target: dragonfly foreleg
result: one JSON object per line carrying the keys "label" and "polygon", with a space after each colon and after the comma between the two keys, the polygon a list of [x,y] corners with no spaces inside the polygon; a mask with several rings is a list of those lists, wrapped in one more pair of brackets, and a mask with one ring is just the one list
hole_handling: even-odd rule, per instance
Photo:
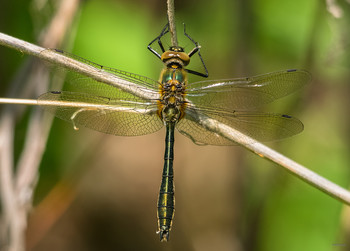
{"label": "dragonfly foreleg", "polygon": [[161,40],[161,39],[165,34],[169,32],[169,24],[167,23],[161,32],[159,36],[158,36],[153,40],[151,41],[147,47],[148,49],[160,59],[161,59],[161,55],[154,49],[151,47],[153,43],[157,40],[159,46],[163,54],[165,51],[164,47]]}
{"label": "dragonfly foreleg", "polygon": [[200,50],[201,46],[189,36],[190,35],[186,33],[186,27],[184,23],[184,34],[187,38],[191,40],[191,41],[195,46],[188,54],[189,57],[191,57],[195,54],[197,53],[200,59],[204,69],[205,73],[198,72],[193,70],[186,69],[186,71],[192,74],[203,77],[208,77],[209,75],[209,74],[203,59],[200,53]]}

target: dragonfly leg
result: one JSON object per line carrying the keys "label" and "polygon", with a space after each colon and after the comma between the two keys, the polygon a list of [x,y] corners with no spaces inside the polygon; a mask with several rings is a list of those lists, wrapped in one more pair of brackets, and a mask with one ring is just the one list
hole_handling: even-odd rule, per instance
{"label": "dragonfly leg", "polygon": [[157,40],[159,46],[162,51],[163,54],[165,51],[164,47],[162,43],[161,39],[165,34],[169,32],[169,24],[167,23],[161,32],[160,35],[155,38],[155,39],[151,41],[147,47],[148,49],[160,59],[161,59],[161,55],[154,49],[151,47],[153,43]]}
{"label": "dragonfly leg", "polygon": [[186,71],[192,74],[203,77],[208,77],[209,75],[209,74],[203,59],[200,53],[200,50],[201,46],[189,36],[190,35],[186,33],[186,27],[184,23],[184,34],[187,38],[191,40],[191,41],[195,46],[188,54],[189,57],[191,57],[195,54],[197,53],[200,59],[204,69],[205,73],[203,73],[188,69],[186,69]]}

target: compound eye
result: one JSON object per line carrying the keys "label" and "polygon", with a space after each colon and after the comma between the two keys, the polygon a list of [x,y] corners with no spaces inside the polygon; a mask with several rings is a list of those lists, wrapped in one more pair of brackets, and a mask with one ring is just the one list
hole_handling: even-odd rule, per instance
{"label": "compound eye", "polygon": [[183,52],[169,50],[169,51],[164,52],[161,57],[161,59],[164,63],[165,62],[171,59],[178,59],[182,61],[184,65],[188,65],[190,61],[190,58],[187,53]]}
{"label": "compound eye", "polygon": [[189,64],[190,60],[190,58],[188,54],[184,52],[179,52],[178,54],[178,58],[183,62],[185,66]]}

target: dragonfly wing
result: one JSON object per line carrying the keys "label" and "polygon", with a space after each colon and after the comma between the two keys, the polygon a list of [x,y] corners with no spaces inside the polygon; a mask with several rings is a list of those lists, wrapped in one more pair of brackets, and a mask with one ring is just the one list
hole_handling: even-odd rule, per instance
{"label": "dragonfly wing", "polygon": [[231,111],[236,110],[243,110],[256,108],[292,93],[304,86],[311,80],[311,76],[307,71],[301,70],[286,70],[288,71],[283,71],[266,74],[253,77],[222,80],[206,81],[202,81],[189,84],[186,98],[198,107],[202,105],[212,107],[223,108]]}
{"label": "dragonfly wing", "polygon": [[155,132],[162,128],[163,123],[156,113],[157,109],[156,103],[152,102],[141,102],[138,100],[118,100],[101,96],[97,96],[84,93],[66,92],[49,92],[42,95],[38,98],[38,104],[43,106],[47,110],[59,118],[73,123],[74,128],[85,127],[105,133],[122,136],[134,136],[143,135]]}
{"label": "dragonfly wing", "polygon": [[[145,88],[157,91],[159,87],[159,82],[155,80],[136,74],[101,65],[88,60],[78,56],[61,50],[51,49],[46,49],[52,51],[53,51],[62,55],[93,67],[99,70],[108,72],[122,79],[138,85],[141,87],[145,87]],[[74,72],[75,73],[71,72],[76,76],[75,80],[81,79],[85,79],[91,81],[92,79],[91,78]],[[67,71],[66,69],[62,69],[63,71]],[[60,67],[58,68],[62,68],[64,67]],[[93,81],[98,82],[94,80],[93,80]]]}
{"label": "dragonfly wing", "polygon": [[[233,112],[215,111],[209,109],[205,114],[214,119],[239,131],[244,134],[261,142],[273,141],[289,137],[299,133],[303,130],[303,125],[301,121],[288,115],[266,113],[246,111],[237,111]],[[196,123],[188,113],[178,124],[177,128],[180,132],[191,139],[194,143],[216,145],[235,145],[235,143],[216,133],[207,130]]]}
{"label": "dragonfly wing", "polygon": [[[111,99],[120,100],[131,100],[135,102],[145,102],[145,100],[130,93],[121,90],[115,87],[92,79],[74,72],[68,72],[67,75],[69,86],[67,86],[67,90],[77,93],[83,93],[95,96],[107,97]],[[148,92],[152,93],[155,98],[159,96],[158,90],[147,89],[141,86],[139,88],[144,92]]]}
{"label": "dragonfly wing", "polygon": [[187,115],[185,115],[185,117],[178,122],[176,126],[177,130],[182,134],[187,137],[191,139],[195,144],[200,145],[214,145],[223,146],[236,145],[235,143],[217,134],[206,129],[193,120]]}

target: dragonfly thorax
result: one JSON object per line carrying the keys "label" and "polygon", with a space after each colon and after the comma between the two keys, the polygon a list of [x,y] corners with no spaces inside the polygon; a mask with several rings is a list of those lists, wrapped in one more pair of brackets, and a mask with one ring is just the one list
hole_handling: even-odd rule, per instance
{"label": "dragonfly thorax", "polygon": [[187,77],[186,72],[183,68],[171,67],[167,67],[161,72],[160,79],[160,92],[161,96],[158,102],[158,114],[161,119],[165,122],[175,122],[179,120],[183,117],[186,106],[185,98],[185,94],[187,82]]}

